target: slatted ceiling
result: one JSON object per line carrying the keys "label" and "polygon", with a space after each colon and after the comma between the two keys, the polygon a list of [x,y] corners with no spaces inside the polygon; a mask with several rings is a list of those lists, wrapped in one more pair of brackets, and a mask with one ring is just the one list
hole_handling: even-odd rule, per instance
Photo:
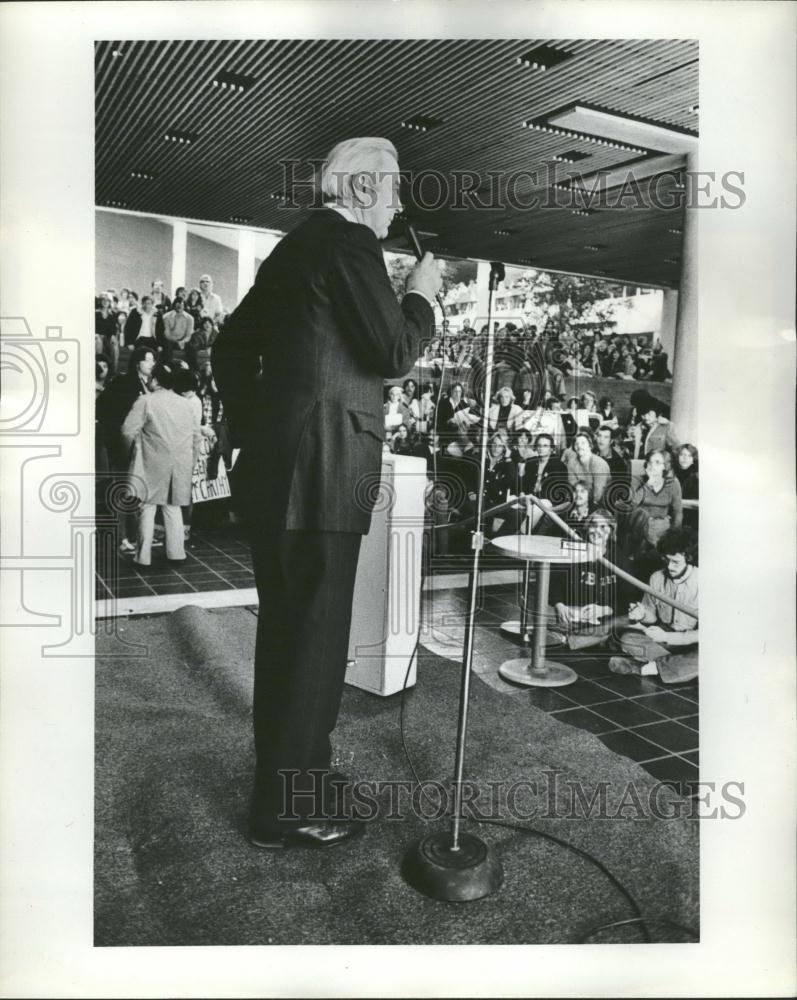
{"label": "slatted ceiling", "polygon": [[[695,129],[698,117],[687,109],[698,102],[697,44],[681,40],[443,39],[421,40],[305,40],[100,42],[96,48],[96,188],[98,205],[123,200],[133,210],[227,222],[232,216],[250,218],[255,227],[283,229],[294,225],[297,213],[283,208],[270,196],[284,186],[279,159],[318,160],[343,136],[384,134],[398,145],[402,168],[412,170],[500,172],[543,171],[555,154],[574,149],[590,155],[578,164],[555,164],[557,180],[634,161],[637,155],[569,137],[523,129],[522,123],[574,103],[588,104],[682,128]],[[681,212],[601,211],[589,217],[574,216],[567,208],[516,212],[505,209],[419,212],[418,226],[439,233],[435,242],[462,256],[532,259],[540,265],[575,271],[605,270],[609,276],[652,283],[668,282],[678,268],[664,263],[681,241],[666,228],[682,228]],[[572,56],[544,72],[517,65],[516,58],[543,44]],[[223,70],[253,77],[256,83],[244,93],[229,93],[211,85],[214,77]],[[400,121],[417,114],[441,117],[443,124],[423,134],[400,127]],[[190,146],[163,141],[169,128],[196,132],[200,138]],[[133,169],[156,174],[153,182],[129,176]],[[525,197],[534,185],[518,184],[518,196]],[[518,230],[509,237],[495,236],[498,228]],[[606,244],[598,253],[582,249],[588,244]]]}

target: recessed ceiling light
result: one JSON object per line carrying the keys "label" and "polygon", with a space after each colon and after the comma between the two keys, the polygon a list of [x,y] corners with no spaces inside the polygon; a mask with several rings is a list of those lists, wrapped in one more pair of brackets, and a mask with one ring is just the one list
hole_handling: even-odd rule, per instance
{"label": "recessed ceiling light", "polygon": [[584,249],[586,249],[590,251],[595,252],[606,249],[606,245],[602,244],[588,244],[590,245],[585,245]]}
{"label": "recessed ceiling light", "polygon": [[131,172],[130,176],[135,179],[150,181],[153,181],[156,177],[156,175],[148,171],[140,170],[136,169]]}
{"label": "recessed ceiling light", "polygon": [[517,230],[513,229],[494,229],[494,234],[502,237],[509,236],[517,232]]}
{"label": "recessed ceiling light", "polygon": [[553,48],[549,46],[542,45],[536,47],[524,55],[517,57],[516,63],[530,69],[543,71],[554,67],[571,58],[573,53]]}
{"label": "recessed ceiling light", "polygon": [[118,58],[123,57],[124,53],[121,49],[115,48],[111,50],[111,57]]}
{"label": "recessed ceiling light", "polygon": [[401,121],[401,126],[410,130],[425,132],[438,127],[444,124],[444,120],[433,116],[418,114]]}
{"label": "recessed ceiling light", "polygon": [[590,158],[591,154],[590,154],[574,150],[559,154],[555,154],[551,157],[553,161],[567,163],[574,163],[585,159]]}
{"label": "recessed ceiling light", "polygon": [[106,200],[106,205],[110,207],[127,208],[129,203],[126,201],[118,200],[114,199]]}
{"label": "recessed ceiling light", "polygon": [[185,144],[189,145],[196,141],[200,136],[196,133],[180,130],[170,130],[164,134],[164,139],[178,144]]}
{"label": "recessed ceiling light", "polygon": [[522,122],[522,127],[535,131],[539,131],[559,136],[563,136],[585,142],[623,151],[636,153],[643,155],[646,151],[641,148],[614,141],[603,139],[583,133],[548,125],[544,118]]}
{"label": "recessed ceiling light", "polygon": [[595,210],[589,209],[575,209],[571,210],[571,214],[579,216],[590,216],[595,214]]}
{"label": "recessed ceiling light", "polygon": [[256,78],[246,75],[225,70],[217,74],[211,83],[214,87],[231,92],[242,93],[250,89],[256,82]]}
{"label": "recessed ceiling light", "polygon": [[669,228],[668,231],[669,233],[677,235],[681,235],[682,233],[682,229],[678,228]]}
{"label": "recessed ceiling light", "polygon": [[231,216],[229,220],[231,222],[239,224],[247,224],[251,222],[251,217]]}

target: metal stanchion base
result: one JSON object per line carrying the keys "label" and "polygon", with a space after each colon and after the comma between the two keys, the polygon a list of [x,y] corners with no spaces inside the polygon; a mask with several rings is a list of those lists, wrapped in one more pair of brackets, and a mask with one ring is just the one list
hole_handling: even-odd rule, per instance
{"label": "metal stanchion base", "polygon": [[[505,622],[501,623],[500,628],[501,633],[514,640],[522,640],[521,629],[521,622],[518,620],[510,620]],[[526,641],[530,641],[531,630],[527,628],[526,635],[528,637]]]}
{"label": "metal stanchion base", "polygon": [[533,687],[554,687],[565,686],[575,682],[578,676],[574,670],[568,666],[544,659],[544,669],[533,671],[528,658],[507,660],[501,664],[498,671],[500,676],[513,683]]}
{"label": "metal stanchion base", "polygon": [[[500,632],[507,638],[516,642],[523,642],[531,644],[533,633],[533,626],[527,626],[525,638],[521,635],[521,622],[517,620],[510,620],[502,623],[499,627]],[[546,647],[562,646],[561,642],[546,638]]]}
{"label": "metal stanchion base", "polygon": [[426,896],[439,900],[460,902],[475,900],[490,895],[501,887],[503,880],[503,872],[500,863],[490,855],[483,841],[467,832],[459,835],[459,848],[456,852],[451,849],[452,839],[450,832],[439,832],[427,836],[413,846],[405,857],[402,874],[409,885]]}

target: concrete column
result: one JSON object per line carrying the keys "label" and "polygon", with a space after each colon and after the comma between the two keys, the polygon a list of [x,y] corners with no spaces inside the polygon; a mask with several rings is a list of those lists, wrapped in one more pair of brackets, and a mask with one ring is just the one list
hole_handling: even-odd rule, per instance
{"label": "concrete column", "polygon": [[477,296],[476,305],[476,319],[474,324],[477,331],[480,331],[482,326],[486,323],[488,312],[489,284],[489,279],[491,266],[489,262],[477,261],[476,292]]}
{"label": "concrete column", "polygon": [[671,371],[674,357],[678,300],[678,292],[673,289],[664,289],[662,293],[661,314],[658,332],[658,337],[670,360]]}
{"label": "concrete column", "polygon": [[172,296],[178,287],[186,286],[187,233],[187,224],[179,220],[172,220],[173,235],[172,240],[172,254],[171,285],[168,293]]}
{"label": "concrete column", "polygon": [[237,300],[239,303],[254,283],[255,269],[255,232],[250,230],[242,229],[238,231],[238,265],[237,288]]}
{"label": "concrete column", "polygon": [[[697,413],[698,315],[697,266],[697,209],[687,207],[684,212],[681,260],[681,278],[678,298],[675,342],[671,368],[673,375],[673,386],[670,418],[681,441],[700,444]],[[697,156],[693,153],[687,157],[687,170],[691,172],[697,170]]]}

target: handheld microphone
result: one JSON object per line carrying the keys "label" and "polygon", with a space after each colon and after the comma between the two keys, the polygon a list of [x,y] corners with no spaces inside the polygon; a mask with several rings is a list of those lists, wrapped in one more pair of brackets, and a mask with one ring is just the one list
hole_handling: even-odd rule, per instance
{"label": "handheld microphone", "polygon": [[[407,237],[418,260],[422,260],[424,253],[416,232],[409,219],[405,216],[403,220]],[[446,311],[440,292],[435,297],[442,314],[444,320],[446,316]]]}

